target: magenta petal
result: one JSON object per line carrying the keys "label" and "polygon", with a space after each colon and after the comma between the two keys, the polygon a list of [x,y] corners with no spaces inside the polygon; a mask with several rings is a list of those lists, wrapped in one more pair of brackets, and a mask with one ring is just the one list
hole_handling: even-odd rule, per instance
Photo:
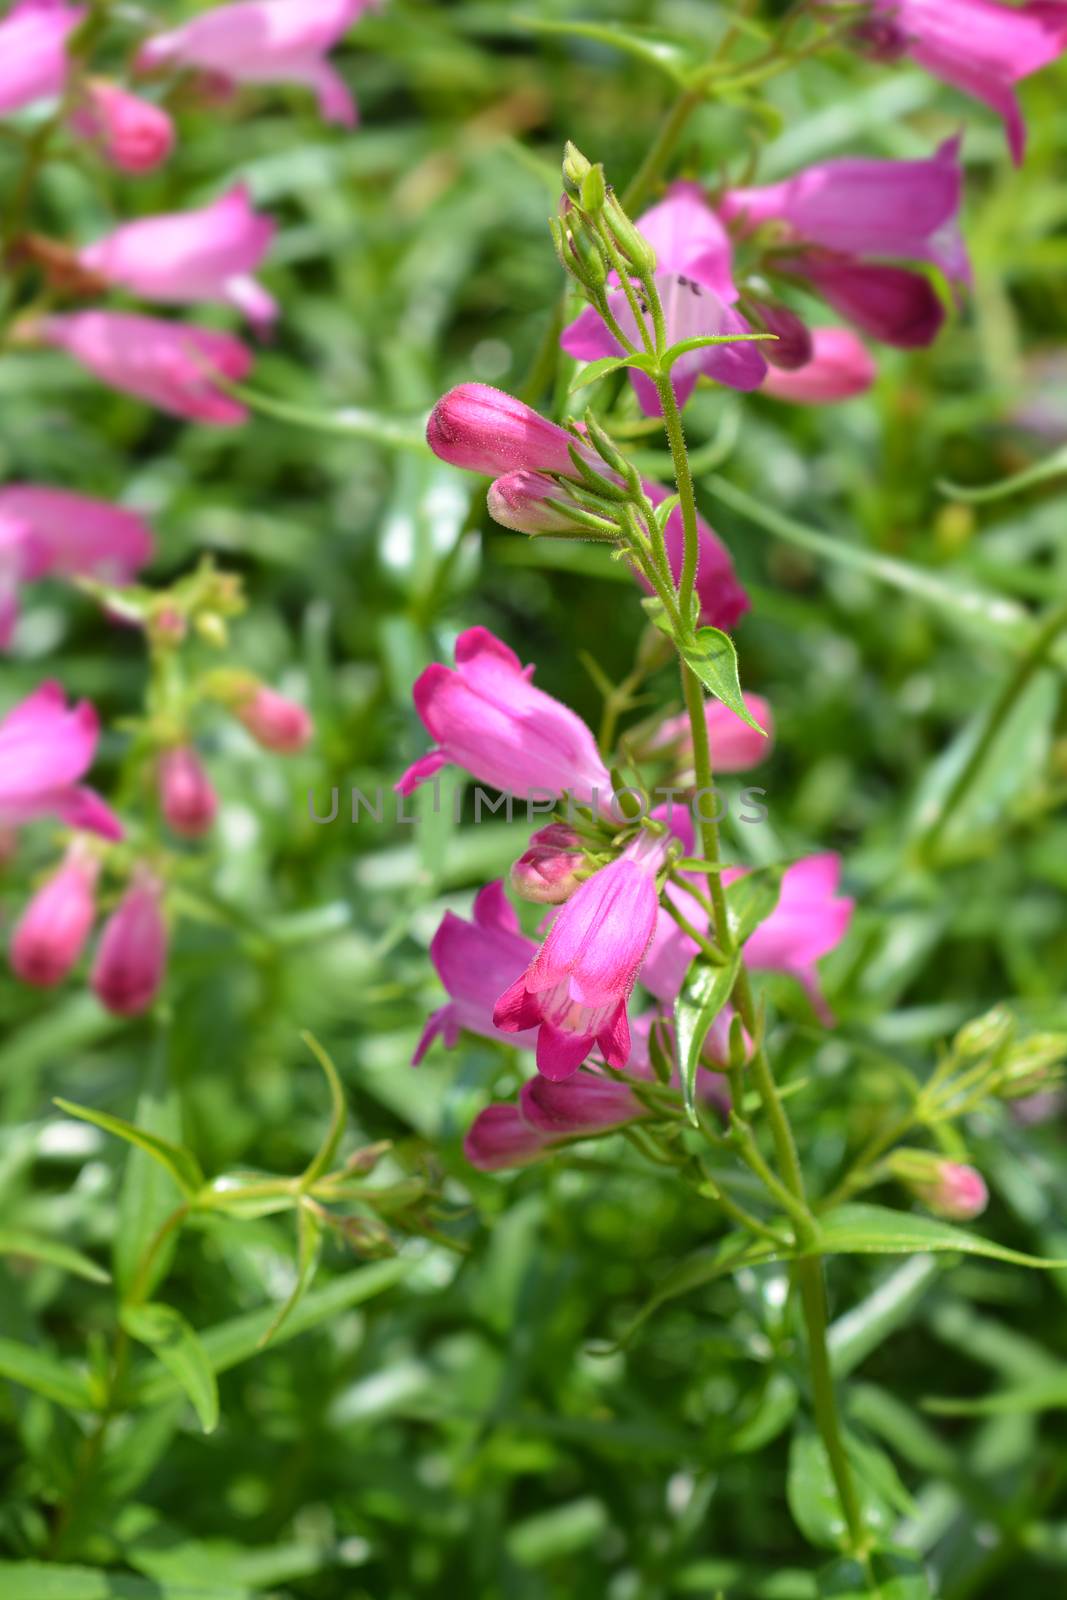
{"label": "magenta petal", "polygon": [[575,359],[585,362],[607,357],[620,356],[625,352],[608,330],[599,314],[593,306],[587,306],[573,323],[564,329],[560,338],[561,348]]}
{"label": "magenta petal", "polygon": [[526,986],[525,973],[515,981],[498,999],[493,1009],[492,1019],[495,1027],[505,1033],[520,1032],[538,1025],[541,1021],[541,1012],[535,996],[530,994]]}
{"label": "magenta petal", "polygon": [[631,1050],[631,1042],[626,1005],[623,1001],[605,1027],[597,1034],[597,1041],[608,1065],[618,1070],[626,1066]]}
{"label": "magenta petal", "polygon": [[539,1031],[536,1056],[537,1068],[550,1081],[560,1081],[573,1075],[588,1055],[594,1042],[593,1036],[565,1032],[544,1021]]}
{"label": "magenta petal", "polygon": [[446,1048],[453,1049],[458,1039],[459,1029],[455,1019],[455,1007],[449,1003],[435,1011],[428,1019],[411,1060],[411,1066],[419,1066],[433,1041],[439,1036],[443,1038]]}
{"label": "magenta petal", "polygon": [[395,791],[403,796],[408,796],[449,763],[447,755],[442,750],[432,750],[415,761],[403,774],[394,786]]}
{"label": "magenta petal", "polygon": [[116,815],[100,796],[87,787],[78,786],[65,791],[57,797],[54,809],[62,821],[71,827],[95,833],[110,840],[118,840],[124,837],[124,828]]}

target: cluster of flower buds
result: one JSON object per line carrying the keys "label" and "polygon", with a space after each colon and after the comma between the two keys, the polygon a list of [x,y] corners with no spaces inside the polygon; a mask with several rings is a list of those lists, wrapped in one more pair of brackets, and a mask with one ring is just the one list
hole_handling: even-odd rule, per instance
{"label": "cluster of flower buds", "polygon": [[953,1040],[952,1060],[955,1073],[969,1090],[972,1086],[986,1098],[1018,1100],[1045,1093],[1058,1087],[1067,1071],[1067,1034],[1052,1032],[1021,1033],[1018,1021],[1006,1008],[999,1006],[964,1026]]}

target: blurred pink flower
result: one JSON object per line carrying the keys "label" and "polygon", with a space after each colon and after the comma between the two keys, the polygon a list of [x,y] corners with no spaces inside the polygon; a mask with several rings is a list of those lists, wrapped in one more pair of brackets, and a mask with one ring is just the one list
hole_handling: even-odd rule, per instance
{"label": "blurred pink flower", "polygon": [[218,809],[218,797],[197,752],[190,745],[181,745],[165,751],[160,755],[157,768],[157,779],[162,815],[171,830],[182,837],[197,838],[211,831]]}
{"label": "blurred pink flower", "polygon": [[247,409],[217,386],[216,377],[239,383],[247,374],[253,358],[245,346],[232,335],[200,326],[165,321],[133,313],[102,310],[89,310],[46,317],[26,328],[27,335],[64,350],[108,386],[134,395],[171,414],[212,425],[235,426],[247,420]]}
{"label": "blurred pink flower", "polygon": [[271,244],[276,229],[273,220],[254,211],[243,183],[201,209],[147,217],[124,225],[78,252],[79,265],[95,276],[142,299],[170,304],[218,301],[238,308],[256,327],[268,327],[277,315],[277,305],[252,276]]}
{"label": "blurred pink flower", "polygon": [[[765,731],[761,733],[748,725],[735,712],[718,700],[708,699],[705,705],[705,720],[709,736],[713,769],[716,774],[744,771],[754,767],[769,756],[774,746],[773,719],[769,702],[759,694],[745,693],[743,697],[746,709]],[[642,747],[644,753],[670,752],[679,765],[688,766],[692,760],[692,740],[689,716],[684,712],[661,723],[652,736]]]}
{"label": "blurred pink flower", "polygon": [[471,1165],[480,1170],[489,1172],[527,1165],[540,1158],[552,1141],[529,1123],[516,1105],[499,1102],[486,1107],[474,1120],[464,1140],[464,1154]]}
{"label": "blurred pink flower", "polygon": [[827,404],[849,399],[868,390],[876,379],[877,369],[872,357],[858,336],[847,328],[823,327],[812,330],[813,350],[811,359],[796,370],[771,370],[761,392],[777,400],[800,404]]}
{"label": "blurred pink flower", "polygon": [[38,485],[10,484],[0,487],[0,650],[8,644],[16,615],[18,591],[22,585],[52,575],[63,577],[91,576],[119,584],[128,582],[151,557],[154,543],[146,523],[137,514],[106,502],[63,490]]}
{"label": "blurred pink flower", "polygon": [[150,38],[137,53],[137,69],[146,72],[161,68],[194,68],[236,83],[293,83],[306,85],[316,93],[320,114],[328,121],[351,127],[357,122],[356,106],[344,81],[325,56],[374,0],[242,0],[235,4],[217,6],[196,16],[184,25]]}
{"label": "blurred pink flower", "polygon": [[99,869],[92,857],[77,845],[71,848],[60,867],[31,898],[16,927],[11,942],[11,966],[22,981],[37,987],[51,987],[59,983],[77,963],[90,934],[95,916],[94,892]]}
{"label": "blurred pink flower", "polygon": [[66,85],[69,67],[66,49],[68,38],[86,15],[84,7],[69,6],[61,0],[20,0],[0,24],[0,116],[17,111],[39,99],[60,96]]}
{"label": "blurred pink flower", "polygon": [[61,685],[47,681],[0,719],[0,827],[16,826],[45,815],[55,815],[69,826],[95,832],[114,840],[123,836],[120,822],[95,792],[81,785],[80,780],[91,766],[98,741],[99,724],[95,708],[86,700],[68,709]]}
{"label": "blurred pink flower", "polygon": [[167,953],[167,932],[162,909],[163,886],[150,872],[140,869],[102,931],[91,971],[91,987],[105,1008],[118,1015],[129,1016],[143,1012],[152,1004],[162,983]]}
{"label": "blurred pink flower", "polygon": [[455,648],[456,670],[434,663],[423,671],[413,688],[416,711],[437,747],[415,762],[397,783],[397,791],[407,795],[449,762],[465,769],[478,781],[510,793],[530,797],[538,790],[546,797],[572,792],[584,804],[608,806],[612,793],[611,781],[589,728],[571,709],[531,684],[532,667],[524,668],[516,655],[486,628],[474,627],[459,635]]}
{"label": "blurred pink flower", "polygon": [[231,706],[233,714],[251,736],[263,747],[280,754],[296,754],[305,748],[315,732],[312,719],[304,707],[262,683],[258,683],[247,693],[236,698]]}
{"label": "blurred pink flower", "polygon": [[97,147],[103,159],[118,170],[130,174],[140,174],[154,170],[170,157],[176,138],[172,119],[163,108],[107,80],[91,79],[85,85],[80,99],[69,117],[69,127],[74,134]]}

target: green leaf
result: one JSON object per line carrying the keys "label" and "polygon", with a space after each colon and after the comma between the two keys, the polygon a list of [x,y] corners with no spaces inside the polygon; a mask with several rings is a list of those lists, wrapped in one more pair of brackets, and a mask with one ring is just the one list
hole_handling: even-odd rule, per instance
{"label": "green leaf", "polygon": [[252,1591],[242,1586],[205,1584],[201,1582],[164,1582],[101,1569],[31,1562],[0,1562],[0,1592],[5,1600],[251,1600]]}
{"label": "green leaf", "polygon": [[736,649],[730,636],[719,629],[708,626],[698,630],[692,643],[679,641],[679,649],[685,661],[712,694],[725,704],[749,726],[762,733],[766,733],[746,708],[740,685]]}
{"label": "green leaf", "polygon": [[[416,1263],[406,1256],[373,1263],[359,1268],[304,1296],[273,1340],[277,1346],[394,1286],[411,1272]],[[276,1316],[275,1307],[267,1307],[220,1324],[199,1334],[199,1342],[214,1373],[224,1372],[259,1354],[263,1337]],[[183,1387],[172,1373],[153,1370],[135,1376],[125,1392],[128,1402],[135,1405],[151,1405],[169,1397]]]}
{"label": "green leaf", "polygon": [[648,29],[633,27],[626,29],[589,22],[571,22],[522,16],[515,18],[516,26],[534,31],[583,38],[607,45],[631,55],[662,72],[674,86],[684,87],[697,58],[689,46],[669,35]]}
{"label": "green leaf", "polygon": [[[125,1294],[138,1270],[150,1241],[181,1198],[172,1172],[143,1148],[131,1146],[127,1155],[119,1197],[117,1226],[112,1249],[113,1268],[120,1290]],[[169,1069],[170,1030],[163,1027],[149,1056],[136,1108],[135,1125],[148,1134],[167,1139],[180,1133],[180,1115],[178,1098]],[[141,1298],[149,1298],[168,1270],[179,1238],[176,1229],[153,1254],[149,1272],[139,1287]]]}
{"label": "green leaf", "polygon": [[317,1212],[310,1204],[302,1200],[297,1209],[297,1276],[292,1291],[261,1338],[261,1347],[265,1347],[271,1341],[301,1300],[311,1283],[318,1264],[321,1248],[323,1225]]}
{"label": "green leaf", "polygon": [[110,1282],[110,1274],[89,1257],[73,1247],[56,1240],[19,1229],[0,1228],[0,1254],[14,1255],[48,1264],[92,1282],[104,1284]]}
{"label": "green leaf", "polygon": [[796,1383],[786,1372],[772,1371],[769,1375],[756,1407],[730,1435],[725,1447],[725,1454],[732,1455],[761,1450],[782,1432],[792,1419],[797,1407],[798,1393]]}
{"label": "green leaf", "polygon": [[735,1232],[726,1236],[713,1247],[696,1252],[682,1259],[665,1276],[656,1290],[629,1325],[616,1344],[599,1347],[598,1353],[608,1354],[629,1344],[642,1325],[665,1303],[689,1293],[745,1266],[768,1258],[761,1242],[754,1242],[748,1234]]}
{"label": "green leaf", "polygon": [[778,902],[785,867],[778,865],[756,869],[745,873],[725,889],[730,927],[736,945],[743,945],[756,929],[774,910]]}
{"label": "green leaf", "polygon": [[702,348],[745,342],[774,341],[776,336],[766,333],[750,333],[698,336],[681,341],[669,347],[664,353],[661,363],[667,370],[679,359],[686,354]]}
{"label": "green leaf", "polygon": [[311,1188],[316,1181],[328,1173],[343,1137],[346,1119],[346,1106],[343,1088],[332,1060],[314,1036],[307,1031],[301,1034],[304,1042],[315,1057],[325,1074],[331,1095],[331,1121],[322,1145],[302,1176],[300,1187],[306,1191]]}
{"label": "green leaf", "polygon": [[702,1051],[709,1029],[731,994],[739,966],[739,955],[735,955],[732,961],[723,966],[713,967],[700,960],[691,967],[675,1005],[675,1024],[684,1102],[690,1122],[698,1126],[695,1085]]}
{"label": "green leaf", "polygon": [[632,366],[647,369],[648,363],[639,356],[625,356],[599,358],[585,365],[576,376],[567,393],[573,393],[578,390],[596,383],[613,372]]}
{"label": "green leaf", "polygon": [[213,1369],[198,1336],[182,1315],[162,1302],[123,1307],[120,1314],[122,1326],[131,1337],[146,1345],[173,1376],[193,1404],[204,1432],[211,1433],[217,1425],[219,1415],[217,1386]]}
{"label": "green leaf", "polygon": [[91,1410],[96,1407],[87,1378],[38,1346],[31,1346],[7,1339],[0,1339],[0,1375],[71,1410]]}
{"label": "green leaf", "polygon": [[983,486],[965,486],[946,481],[938,482],[938,488],[943,494],[967,503],[986,503],[1005,498],[1060,476],[1067,476],[1067,448],[1061,448],[1043,460],[994,484]]}
{"label": "green leaf", "polygon": [[[787,1497],[792,1515],[803,1535],[814,1545],[825,1548],[844,1548],[849,1535],[824,1443],[814,1428],[805,1423],[795,1432],[791,1445],[787,1478]],[[844,1440],[864,1527],[882,1542],[899,1515],[908,1513],[913,1506],[886,1454],[845,1431]]]}
{"label": "green leaf", "polygon": [[1022,1266],[1044,1270],[1067,1267],[1067,1261],[1035,1257],[1000,1245],[983,1237],[934,1218],[864,1203],[841,1206],[820,1219],[818,1243],[808,1254],[904,1254],[949,1251],[986,1257]]}
{"label": "green leaf", "polygon": [[923,1567],[914,1556],[906,1552],[878,1551],[868,1557],[866,1570],[854,1559],[848,1558],[835,1562],[818,1575],[818,1600],[937,1600]]}
{"label": "green leaf", "polygon": [[68,1114],[89,1122],[143,1149],[169,1171],[186,1197],[191,1198],[204,1187],[205,1179],[195,1156],[186,1148],[145,1130],[126,1120],[57,1097],[53,1103]]}
{"label": "green leaf", "polygon": [[942,1398],[934,1397],[924,1398],[921,1402],[922,1409],[933,1414],[949,1416],[981,1416],[1026,1415],[1052,1410],[1067,1410],[1067,1373],[1059,1377],[1005,1389],[992,1394],[972,1399],[949,1397]]}

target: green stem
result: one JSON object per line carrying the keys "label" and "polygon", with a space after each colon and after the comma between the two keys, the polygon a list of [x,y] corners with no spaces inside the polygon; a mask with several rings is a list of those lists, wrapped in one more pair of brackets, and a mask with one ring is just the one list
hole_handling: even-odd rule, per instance
{"label": "green stem", "polygon": [[938,843],[948,823],[980,773],[1008,717],[1017,701],[1043,663],[1058,634],[1067,626],[1067,604],[1053,610],[1041,625],[1028,649],[1014,666],[990,710],[981,733],[968,759],[959,773],[937,815],[920,842],[921,855],[928,863],[934,860]]}
{"label": "green stem", "polygon": [[[679,608],[688,631],[699,556],[699,532],[694,488],[680,413],[669,375],[663,375],[655,381],[663,415],[664,425],[672,458],[682,514],[684,534],[683,564],[679,584]],[[694,678],[699,695],[699,681]]]}

